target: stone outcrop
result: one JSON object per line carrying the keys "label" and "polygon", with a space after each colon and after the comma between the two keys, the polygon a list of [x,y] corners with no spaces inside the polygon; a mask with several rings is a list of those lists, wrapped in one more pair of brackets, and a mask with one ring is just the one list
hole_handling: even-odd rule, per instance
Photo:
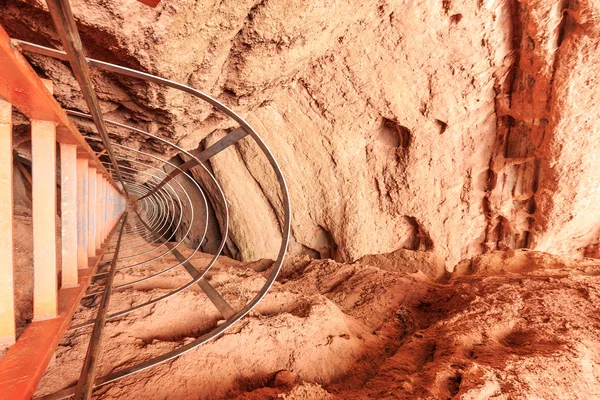
{"label": "stone outcrop", "polygon": [[[497,249],[529,248],[575,256],[597,256],[600,231],[600,192],[598,183],[600,128],[597,66],[600,62],[600,3],[596,0],[460,1],[329,0],[188,2],[164,1],[154,10],[134,1],[73,1],[73,6],[88,56],[162,75],[206,91],[240,112],[264,138],[282,167],[290,188],[294,213],[291,252],[351,262],[369,254],[390,253],[402,249],[436,252],[450,267],[461,259]],[[158,134],[190,150],[210,144],[236,125],[214,110],[187,95],[111,74],[93,73],[106,117]],[[274,258],[279,238],[279,196],[273,179],[255,146],[247,139],[208,162],[231,201],[229,254],[242,259]],[[43,1],[0,0],[0,23],[14,37],[60,48]],[[37,56],[29,57],[41,74],[56,81],[55,95],[67,107],[86,110],[66,65]],[[174,156],[175,152],[143,137],[114,129],[114,140],[152,153]],[[91,132],[90,123],[79,123],[83,131]]]}

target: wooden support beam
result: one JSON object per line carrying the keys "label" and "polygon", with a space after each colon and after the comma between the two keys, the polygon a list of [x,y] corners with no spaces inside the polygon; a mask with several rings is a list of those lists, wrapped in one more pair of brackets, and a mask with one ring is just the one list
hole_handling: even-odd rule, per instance
{"label": "wooden support beam", "polygon": [[12,123],[11,119],[12,109],[11,104],[0,98],[0,233],[0,288],[0,345],[10,345],[14,343],[15,339],[14,287],[13,264],[13,184]]}
{"label": "wooden support beam", "polygon": [[83,269],[88,268],[88,192],[89,188],[88,179],[88,159],[79,156],[77,159],[77,232],[78,236],[77,243],[77,261],[78,267]]}
{"label": "wooden support beam", "polygon": [[102,232],[102,243],[106,239],[107,231],[108,233],[107,226],[106,212],[107,208],[107,200],[108,184],[107,182],[104,178],[102,188],[103,188],[102,195],[102,206],[101,210],[102,218],[102,224],[101,228]]}
{"label": "wooden support beam", "polygon": [[112,211],[113,209],[112,220],[112,226],[115,226],[118,220],[118,216],[120,196],[119,195],[115,190],[113,193],[113,204]]}
{"label": "wooden support beam", "polygon": [[96,230],[95,239],[96,239],[95,244],[96,249],[100,249],[102,242],[101,232],[102,222],[101,214],[102,208],[102,190],[103,183],[101,174],[97,173],[96,176],[96,206],[95,215],[96,221],[95,226]]}
{"label": "wooden support beam", "polygon": [[56,219],[56,129],[55,122],[32,120],[31,125],[32,147],[32,179],[33,183],[32,192],[33,230],[34,300],[33,315],[35,321],[57,317],[57,292]]}
{"label": "wooden support beam", "polygon": [[88,177],[88,256],[94,257],[96,253],[96,176],[97,176],[95,168],[89,168]]}
{"label": "wooden support beam", "polygon": [[111,230],[112,228],[111,219],[112,215],[112,209],[111,211],[112,203],[112,198],[111,187],[107,185],[105,199],[106,197],[106,203],[104,211],[105,215],[105,228],[107,232]]}
{"label": "wooden support beam", "polygon": [[77,147],[74,145],[64,144],[60,144],[61,174],[61,224],[62,266],[61,271],[62,283],[62,287],[73,287],[78,285],[77,244],[78,239],[77,204]]}
{"label": "wooden support beam", "polygon": [[56,135],[58,142],[77,145],[79,154],[87,158],[92,166],[105,176],[113,186],[117,187],[112,177],[97,158],[95,153],[87,143],[84,137],[73,124],[65,112],[21,53],[12,47],[9,36],[0,25],[0,96],[10,103],[31,120],[35,120],[53,122],[56,126]]}
{"label": "wooden support beam", "polygon": [[157,7],[157,6],[160,2],[160,0],[137,0],[140,2],[144,4],[153,8]]}
{"label": "wooden support beam", "polygon": [[120,228],[108,276],[106,282],[106,289],[103,294],[97,313],[96,320],[92,331],[82,369],[77,384],[74,398],[77,400],[86,400],[91,399],[97,367],[98,367],[102,343],[103,333],[105,327],[114,278],[117,268],[119,252],[127,214],[125,213],[123,217],[123,223]]}
{"label": "wooden support beam", "polygon": [[70,323],[97,269],[98,264],[107,248],[103,248],[98,256],[89,258],[90,268],[79,270],[79,286],[72,288],[61,288],[58,293],[58,318],[32,322],[19,339],[9,350],[7,354],[0,360],[0,399],[15,400],[30,400],[34,393],[50,361]]}

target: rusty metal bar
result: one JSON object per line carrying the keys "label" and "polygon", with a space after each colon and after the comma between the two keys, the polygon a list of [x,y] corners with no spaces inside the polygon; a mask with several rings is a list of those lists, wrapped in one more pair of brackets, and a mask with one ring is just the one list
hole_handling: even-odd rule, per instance
{"label": "rusty metal bar", "polygon": [[78,238],[77,205],[77,146],[68,144],[60,144],[61,176],[61,228],[62,264],[61,273],[62,287],[72,287],[78,285],[77,245]]}
{"label": "rusty metal bar", "polygon": [[79,286],[72,288],[61,288],[58,293],[59,301],[59,312],[58,317],[41,321],[33,321],[0,361],[0,399],[15,400],[30,400],[62,338],[90,283],[92,277],[98,266],[100,259],[106,250],[106,246],[101,252],[99,257],[90,258],[89,268],[79,271]]}
{"label": "rusty metal bar", "polygon": [[57,276],[56,235],[56,127],[53,122],[32,120],[31,125],[32,149],[32,178],[33,182],[32,193],[33,228],[34,300],[34,320],[40,320],[57,317]]}
{"label": "rusty metal bar", "polygon": [[21,162],[17,161],[15,161],[15,163],[17,167],[25,179],[29,184],[31,187],[32,183],[32,179],[30,174]]}
{"label": "rusty metal bar", "polygon": [[64,48],[75,77],[79,84],[84,98],[111,162],[120,181],[123,185],[124,192],[127,193],[119,166],[114,156],[99,104],[90,75],[89,67],[83,52],[83,48],[77,27],[72,12],[70,5],[69,0],[46,0],[47,4],[56,29]]}
{"label": "rusty metal bar", "polygon": [[86,400],[90,398],[94,386],[94,382],[99,353],[101,349],[102,339],[102,335],[106,321],[106,317],[111,295],[111,289],[114,279],[122,235],[125,227],[127,216],[127,212],[123,216],[122,223],[117,242],[106,284],[106,290],[105,290],[100,304],[83,365],[76,388],[75,395],[75,400]]}
{"label": "rusty metal bar", "polygon": [[3,232],[0,236],[0,345],[10,345],[14,343],[15,339],[14,287],[13,254],[13,183],[12,124],[12,105],[0,98],[0,232]]}
{"label": "rusty metal bar", "polygon": [[[232,307],[225,300],[203,276],[198,281],[198,286],[202,289],[209,299],[225,319],[232,317],[235,313]],[[178,251],[175,246],[169,242],[160,235],[159,240],[167,246],[172,254],[174,255],[192,277],[194,279],[198,278],[201,274],[185,256]],[[136,211],[138,218],[147,229],[150,229],[138,212]]]}
{"label": "rusty metal bar", "polygon": [[[250,135],[254,141],[262,151],[273,170],[281,191],[281,204],[283,209],[281,225],[282,231],[282,239],[278,254],[264,285],[254,298],[233,316],[204,335],[186,344],[164,354],[147,360],[139,364],[130,366],[96,379],[95,386],[100,386],[165,362],[183,354],[223,333],[253,309],[264,297],[275,281],[282,266],[289,240],[291,228],[291,209],[287,186],[281,170],[269,149],[252,127],[232,110],[213,98],[191,87],[138,71],[90,59],[88,61],[90,66],[136,78],[142,79],[162,85],[181,90],[207,102],[226,114],[240,124]],[[66,60],[66,55],[62,52],[23,42],[19,42],[24,49]],[[160,296],[150,301],[127,310],[112,315],[116,317],[169,297],[197,283],[197,279],[193,278],[191,282],[164,296]],[[227,238],[228,222],[227,204],[224,200],[223,205],[224,220],[223,237],[217,254],[221,251]],[[76,387],[70,387],[43,398],[61,398],[74,394]],[[190,157],[194,156],[175,145],[157,136],[142,132],[142,134],[167,144]],[[216,255],[206,268],[202,275],[211,267],[216,260]],[[218,183],[216,183],[219,193],[223,195]],[[151,202],[155,195],[147,201]]]}
{"label": "rusty metal bar", "polygon": [[196,166],[201,162],[205,162],[210,158],[247,136],[249,133],[244,128],[239,127],[203,151],[202,152],[195,150],[190,152],[194,157],[183,164],[177,169],[172,170],[159,184],[157,184],[151,192],[141,197],[139,200],[143,199],[154,194],[168,182],[178,175]]}

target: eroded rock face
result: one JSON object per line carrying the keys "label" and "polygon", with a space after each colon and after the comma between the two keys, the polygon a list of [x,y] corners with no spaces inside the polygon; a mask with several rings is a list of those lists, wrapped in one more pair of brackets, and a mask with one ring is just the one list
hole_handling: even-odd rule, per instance
{"label": "eroded rock face", "polygon": [[[193,86],[215,96],[243,114],[271,148],[288,181],[294,210],[292,252],[352,262],[367,254],[389,253],[401,249],[432,251],[444,258],[450,267],[461,259],[496,249],[527,247],[572,255],[597,256],[600,231],[600,193],[598,187],[600,119],[598,113],[599,18],[600,2],[589,0],[573,1],[342,1],[165,1],[154,10],[134,1],[73,1],[73,8],[89,56],[152,72]],[[190,96],[112,75],[94,73],[106,116],[168,138],[186,149],[203,148],[236,125]],[[277,186],[257,148],[247,140],[208,162],[233,201],[229,253],[243,259],[275,258],[281,219]],[[0,22],[11,36],[59,47],[44,5],[37,1],[0,0]],[[30,59],[40,72],[56,82],[55,95],[66,107],[86,109],[66,66],[37,56]],[[174,155],[172,151],[123,130],[114,130],[115,140],[149,152]],[[228,168],[234,162],[235,174]]]}

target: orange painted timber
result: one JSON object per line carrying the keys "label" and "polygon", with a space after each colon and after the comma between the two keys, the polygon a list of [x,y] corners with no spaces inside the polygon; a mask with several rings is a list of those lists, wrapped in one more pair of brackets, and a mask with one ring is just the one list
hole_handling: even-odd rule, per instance
{"label": "orange painted timber", "polygon": [[12,110],[10,103],[0,99],[0,233],[0,288],[0,345],[10,345],[14,343],[15,339],[14,289],[13,254],[13,186],[12,182],[13,176],[12,135],[12,122],[11,118]]}
{"label": "orange painted timber", "polygon": [[103,179],[102,184],[101,203],[102,201],[101,216],[102,221],[101,228],[101,242],[103,242],[106,237],[106,217],[105,219],[106,211],[106,197],[107,187],[106,189],[107,184],[106,180]]}
{"label": "orange painted timber", "polygon": [[103,209],[102,208],[102,200],[103,182],[102,177],[98,172],[96,175],[96,221],[95,225],[96,229],[96,234],[95,239],[96,237],[95,245],[97,249],[100,249],[102,244],[102,237],[101,233],[102,219],[101,217]]}
{"label": "orange painted timber", "polygon": [[78,157],[77,160],[77,233],[77,261],[78,267],[83,269],[88,268],[88,186],[88,167],[89,163],[87,159]]}
{"label": "orange painted timber", "polygon": [[98,257],[90,257],[88,262],[91,267],[79,271],[79,286],[71,288],[61,288],[58,293],[58,307],[59,313],[57,318],[41,321],[33,321],[0,361],[0,400],[27,400],[31,399],[54,353],[67,329],[74,314],[77,309],[106,250],[104,247]]}
{"label": "orange painted timber", "polygon": [[116,194],[113,188],[110,188],[109,205],[109,226],[111,230],[114,226],[115,210]]}
{"label": "orange painted timber", "polygon": [[106,197],[105,216],[105,222],[106,230],[109,231],[112,229],[111,220],[111,215],[112,211],[111,210],[112,202],[111,198],[112,194],[111,191],[111,187],[108,186],[107,189]]}
{"label": "orange painted timber", "polygon": [[113,205],[113,196],[112,187],[108,186],[110,187],[107,187],[107,196],[106,217],[106,226],[107,231],[108,231],[112,230],[113,226],[111,222],[112,222]]}
{"label": "orange painted timber", "polygon": [[107,186],[106,190],[106,194],[105,221],[105,231],[107,232],[111,230],[112,229],[111,220],[111,206],[112,206],[110,186]]}
{"label": "orange painted timber", "polygon": [[77,243],[78,239],[77,204],[77,146],[61,143],[60,148],[61,170],[61,240],[62,268],[61,266],[62,287],[71,287],[78,286]]}
{"label": "orange painted timber", "polygon": [[137,0],[140,2],[144,4],[153,8],[155,8],[160,2],[160,0]]}
{"label": "orange painted timber", "polygon": [[115,206],[115,202],[116,196],[114,188],[110,187],[109,188],[109,202],[108,207],[109,225],[109,229],[112,229],[114,226]]}
{"label": "orange painted timber", "polygon": [[57,125],[57,140],[61,143],[77,145],[79,154],[88,158],[91,166],[93,166],[109,180],[113,186],[117,186],[112,177],[97,158],[95,153],[87,143],[85,139],[69,119],[66,113],[52,95],[21,53],[12,47],[9,36],[0,25],[0,96],[10,103],[30,119],[51,122]]}
{"label": "orange painted timber", "polygon": [[34,321],[57,317],[57,289],[56,220],[56,135],[54,122],[31,120],[32,149],[32,171],[33,253],[34,279],[33,314]]}
{"label": "orange painted timber", "polygon": [[106,201],[107,183],[105,179],[102,179],[102,184],[101,189],[102,187],[101,196],[101,210],[100,208],[101,220],[100,228],[101,234],[101,243],[103,243],[106,236],[106,221],[105,217],[106,213]]}
{"label": "orange painted timber", "polygon": [[112,230],[113,227],[111,223],[112,205],[112,194],[111,189],[113,188],[107,185],[106,201],[105,214],[105,228],[107,233]]}
{"label": "orange painted timber", "polygon": [[96,253],[96,175],[96,168],[89,168],[88,177],[88,256],[93,257]]}

